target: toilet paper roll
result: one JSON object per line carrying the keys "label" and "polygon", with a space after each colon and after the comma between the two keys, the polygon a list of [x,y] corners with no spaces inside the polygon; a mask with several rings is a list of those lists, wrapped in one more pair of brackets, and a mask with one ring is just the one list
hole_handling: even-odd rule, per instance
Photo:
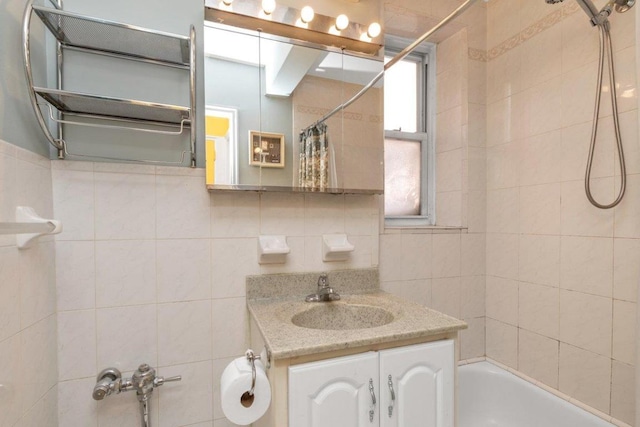
{"label": "toilet paper roll", "polygon": [[225,368],[221,378],[221,401],[223,413],[229,421],[238,425],[248,425],[254,422],[263,416],[269,407],[271,399],[270,383],[265,373],[263,364],[258,360],[255,361],[256,369],[256,381],[253,398],[243,401],[241,399],[244,394],[250,390],[252,381],[252,371],[251,364],[245,356],[234,360]]}

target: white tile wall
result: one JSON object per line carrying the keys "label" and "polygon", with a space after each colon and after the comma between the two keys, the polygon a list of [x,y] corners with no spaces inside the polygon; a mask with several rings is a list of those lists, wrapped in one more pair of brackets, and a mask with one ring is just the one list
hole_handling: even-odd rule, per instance
{"label": "white tile wall", "polygon": [[[161,375],[183,375],[183,382],[166,384],[156,395],[152,417],[161,426],[222,424],[224,416],[214,398],[218,377],[231,358],[241,356],[248,347],[248,316],[245,298],[245,276],[251,274],[373,267],[378,265],[378,198],[374,196],[342,196],[236,193],[211,195],[205,190],[203,171],[161,167],[53,161],[54,190],[54,208],[63,224],[72,224],[68,235],[65,230],[55,240],[58,307],[59,426],[132,425],[138,418],[136,398],[130,395],[112,396],[97,404],[87,399],[97,372],[112,365],[128,375],[143,362],[157,367]],[[261,234],[285,234],[292,251],[285,265],[260,266],[257,259],[257,237]],[[330,232],[346,232],[356,248],[349,261],[328,264],[321,260],[321,234]],[[79,196],[82,209],[68,209],[69,197],[68,191]],[[77,406],[67,404],[68,397],[85,402]],[[422,259],[417,257],[415,265],[424,269]],[[0,275],[12,275],[12,271],[0,270]]]}
{"label": "white tile wall", "polygon": [[[380,230],[379,197],[267,194],[209,194],[203,189],[203,171],[146,166],[48,161],[4,143],[0,144],[0,220],[12,220],[15,204],[29,204],[45,215],[54,215],[64,223],[64,232],[27,251],[17,251],[11,238],[0,236],[0,282],[9,284],[0,289],[0,378],[10,385],[25,377],[28,381],[0,403],[0,425],[67,426],[137,426],[137,401],[125,393],[96,404],[88,394],[98,370],[114,365],[128,375],[143,361],[158,367],[161,375],[183,374],[184,382],[168,384],[154,396],[152,420],[159,425],[229,426],[220,409],[217,383],[226,364],[246,350],[248,329],[244,287],[245,275],[379,266],[383,288],[466,320],[470,328],[461,333],[461,358],[489,356],[623,421],[632,421],[634,410],[631,394],[635,357],[633,345],[640,249],[640,177],[640,150],[637,145],[637,96],[621,99],[622,122],[630,176],[627,200],[616,210],[598,211],[586,204],[582,191],[586,144],[589,136],[595,54],[594,34],[579,14],[567,15],[561,22],[486,63],[467,58],[467,47],[491,48],[543,18],[550,10],[527,0],[496,0],[465,18],[463,30],[445,39],[439,47],[437,216],[441,225],[467,226],[458,230]],[[611,197],[616,189],[616,161],[607,132],[611,130],[610,108],[604,107],[593,184],[596,195]],[[621,86],[635,88],[634,22],[628,14],[617,16],[613,27]],[[256,253],[257,235],[286,234],[292,251],[285,265],[259,266]],[[321,261],[321,234],[345,231],[357,248],[349,262],[327,264]],[[422,18],[447,12],[442,4],[421,5],[413,12]],[[396,27],[412,17],[394,15]],[[27,366],[40,366],[42,370],[25,372]]]}
{"label": "white tile wall", "polygon": [[[30,426],[57,427],[58,344],[56,330],[55,247],[51,237],[40,238],[30,249],[17,250],[14,235],[0,236],[0,381],[3,390],[0,399],[0,426]],[[0,221],[15,222],[15,208],[19,205],[32,206],[42,217],[51,217],[53,212],[51,174],[48,160],[0,140]]]}
{"label": "white tile wall", "polygon": [[[589,204],[584,192],[584,177],[591,132],[598,50],[598,36],[585,21],[581,9],[568,1],[555,8],[526,0],[498,0],[487,5],[489,52],[487,95],[490,102],[487,111],[487,269],[487,355],[624,422],[633,422],[634,402],[623,395],[632,388],[622,375],[634,376],[635,322],[640,249],[638,230],[640,172],[636,75],[631,64],[635,59],[635,17],[618,13],[613,17],[615,60],[620,67],[619,86],[630,92],[619,98],[622,140],[632,154],[626,158],[630,192],[618,208],[600,211]],[[609,95],[604,93],[591,184],[594,195],[600,200],[613,200],[620,181]],[[560,19],[541,21],[562,7]],[[498,286],[496,282],[511,279],[514,287]],[[517,310],[517,322],[509,315]]]}

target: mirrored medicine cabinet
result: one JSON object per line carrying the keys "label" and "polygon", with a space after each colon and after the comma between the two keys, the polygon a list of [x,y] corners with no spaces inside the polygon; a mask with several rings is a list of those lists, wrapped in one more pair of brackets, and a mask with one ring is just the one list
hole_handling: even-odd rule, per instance
{"label": "mirrored medicine cabinet", "polygon": [[220,11],[206,6],[205,10],[204,47],[205,115],[207,186],[210,191],[264,191],[381,194],[383,187],[383,90],[381,81],[352,104],[321,123],[320,119],[357,93],[383,69],[381,49],[366,53],[356,53],[340,47],[319,44],[317,34],[307,30],[314,42],[304,41],[305,31],[298,30],[296,38],[269,34],[255,18],[242,28],[220,18]]}

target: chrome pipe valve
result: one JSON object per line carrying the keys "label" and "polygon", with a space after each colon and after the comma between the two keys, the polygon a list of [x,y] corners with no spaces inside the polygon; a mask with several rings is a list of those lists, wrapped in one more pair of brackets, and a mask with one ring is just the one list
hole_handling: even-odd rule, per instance
{"label": "chrome pipe valve", "polygon": [[110,395],[131,390],[135,390],[139,401],[148,400],[152,393],[154,388],[160,387],[167,382],[181,381],[181,376],[175,376],[167,378],[156,375],[156,370],[147,364],[141,364],[129,380],[128,378],[123,379],[120,371],[115,368],[109,368],[105,369],[98,374],[97,381],[93,391],[93,398],[96,400],[101,400]]}

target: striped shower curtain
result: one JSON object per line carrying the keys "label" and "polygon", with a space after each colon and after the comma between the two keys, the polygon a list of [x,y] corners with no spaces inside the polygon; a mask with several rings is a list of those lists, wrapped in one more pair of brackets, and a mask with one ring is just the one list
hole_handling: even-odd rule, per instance
{"label": "striped shower curtain", "polygon": [[317,190],[324,190],[328,188],[329,182],[329,154],[327,128],[326,124],[322,123],[304,131],[300,134],[299,145],[299,175],[298,186],[302,188]]}

